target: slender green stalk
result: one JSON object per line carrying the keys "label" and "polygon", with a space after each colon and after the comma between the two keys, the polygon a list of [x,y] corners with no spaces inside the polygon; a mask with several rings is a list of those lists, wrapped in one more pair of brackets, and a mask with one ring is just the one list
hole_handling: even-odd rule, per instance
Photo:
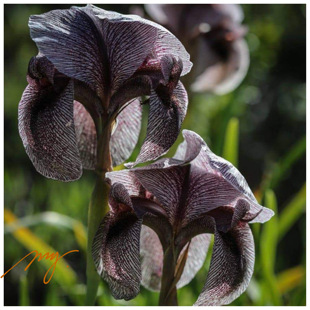
{"label": "slender green stalk", "polygon": [[87,255],[87,268],[86,272],[87,280],[86,305],[94,305],[95,303],[100,278],[97,272],[93,261],[92,254],[92,243],[98,227],[104,216],[108,211],[108,199],[109,187],[107,183],[105,182],[101,176],[98,176],[89,207],[88,214],[88,232]]}
{"label": "slender green stalk", "polygon": [[101,222],[108,210],[108,204],[109,186],[105,179],[105,173],[112,170],[110,150],[109,147],[111,132],[111,127],[108,123],[99,136],[98,141],[98,151],[97,155],[98,161],[96,169],[97,174],[98,174],[95,187],[92,196],[88,212],[88,226],[87,249],[87,266],[86,273],[87,281],[86,298],[85,305],[91,306],[95,304],[100,278],[95,267],[92,255],[92,246],[94,237]]}
{"label": "slender green stalk", "polygon": [[176,254],[174,248],[174,246],[170,245],[165,252],[163,266],[163,272],[161,284],[161,288],[159,300],[159,306],[178,306],[177,293],[175,277],[176,261],[177,263]]}

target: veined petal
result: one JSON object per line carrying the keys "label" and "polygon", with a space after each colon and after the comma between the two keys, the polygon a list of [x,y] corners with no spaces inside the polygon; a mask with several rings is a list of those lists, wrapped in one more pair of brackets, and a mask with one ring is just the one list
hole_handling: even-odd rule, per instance
{"label": "veined petal", "polygon": [[82,166],[77,145],[73,115],[73,83],[71,80],[60,94],[56,93],[51,86],[42,87],[39,82],[32,80],[23,93],[19,106],[18,114],[19,132],[27,153],[37,171],[48,178],[65,181],[72,181],[80,178],[82,171]]}
{"label": "veined petal", "polygon": [[103,23],[103,31],[107,48],[111,71],[111,86],[114,92],[130,77],[131,77],[140,66],[149,54],[151,53],[157,38],[157,29],[147,24],[140,21],[130,20],[124,18],[121,20],[116,20],[108,21],[104,18]]}
{"label": "veined petal", "polygon": [[116,128],[114,132],[111,137],[110,143],[110,147],[113,165],[114,166],[119,165],[128,159],[136,145],[139,137],[141,127],[142,115],[142,107],[139,99],[136,99],[121,111],[116,120]]}
{"label": "veined petal", "polygon": [[[239,199],[246,199],[250,205],[250,208],[247,215],[248,218],[254,218],[260,214],[261,214],[259,218],[263,223],[268,220],[274,215],[273,211],[262,207],[258,203],[242,174],[228,161],[214,154],[204,141],[199,155],[191,162],[191,179],[190,183],[191,189],[189,192],[194,194],[190,197],[189,202],[192,206],[187,209],[187,216],[191,213],[191,209],[194,213],[192,215],[198,215],[202,210],[209,211],[213,208],[223,206],[235,206],[236,201]],[[201,142],[202,140],[200,136],[193,132],[187,130],[187,135]]]}
{"label": "veined petal", "polygon": [[201,137],[197,135],[198,134],[193,135],[193,132],[188,130],[183,130],[182,133],[184,140],[178,147],[178,148],[173,158],[176,159],[183,161],[184,163],[188,163],[194,160],[199,154],[202,148],[202,147],[205,143]]}
{"label": "veined petal", "polygon": [[143,197],[145,196],[141,194],[144,194],[145,190],[142,186],[140,182],[131,170],[121,170],[119,171],[107,172],[105,176],[109,183],[112,185],[116,183],[120,183],[124,185],[130,196]]}
{"label": "veined petal", "polygon": [[[139,99],[136,99],[120,112],[116,120],[116,128],[111,137],[110,144],[110,148],[113,166],[121,165],[131,154],[138,140],[141,126],[142,108]],[[83,164],[83,168],[92,170],[95,169],[97,154],[97,136],[94,122],[90,115],[86,110],[83,105],[76,101],[74,103],[74,115],[75,127],[79,150],[81,159]]]}
{"label": "veined petal", "polygon": [[90,115],[82,104],[77,101],[74,101],[74,119],[76,135],[79,152],[82,163],[84,169],[88,169],[92,170],[95,169],[97,153],[97,136],[94,122]]}
{"label": "veined petal", "polygon": [[162,206],[166,213],[170,223],[173,224],[177,219],[177,213],[180,202],[180,198],[182,194],[183,185],[189,166],[177,166],[166,169],[135,169],[133,172],[144,188],[155,196]]}
{"label": "veined petal", "polygon": [[[161,286],[161,281],[163,265],[163,250],[159,239],[156,233],[148,227],[143,225],[142,228],[140,241],[141,243],[140,249],[142,274],[142,285],[152,291],[159,291]],[[187,259],[183,272],[176,288],[180,288],[186,285],[191,281],[202,266],[205,260],[211,238],[211,235],[207,234],[202,234],[193,238],[189,247]]]}
{"label": "veined petal", "polygon": [[106,11],[102,9],[92,6],[92,8],[97,16],[102,19],[107,18],[111,20],[117,20],[122,19],[130,21],[137,21],[140,23],[153,27],[157,30],[157,37],[155,42],[153,48],[152,54],[155,54],[154,57],[160,59],[165,55],[170,54],[176,57],[181,59],[183,64],[182,76],[186,74],[191,70],[192,64],[190,61],[190,56],[185,49],[181,42],[170,32],[166,29],[160,25],[151,21],[142,18],[136,15],[122,15],[118,13]]}
{"label": "veined petal", "polygon": [[92,252],[95,265],[100,276],[104,278],[109,285],[112,294],[115,299],[122,299],[129,300],[133,298],[139,293],[141,277],[140,254],[140,235],[142,220],[137,218],[133,213],[129,212],[114,213],[109,212],[105,217],[98,230],[94,240]]}
{"label": "veined petal", "polygon": [[198,271],[200,270],[204,263],[208,250],[211,240],[211,234],[201,234],[192,238],[191,242],[189,247],[187,260],[181,277],[177,284],[177,288],[180,288],[190,283],[195,276]]}
{"label": "veined petal", "polygon": [[104,46],[102,35],[95,20],[89,15],[90,9],[86,12],[77,8],[63,10],[55,10],[39,15],[34,15],[30,17],[29,24],[31,36],[37,45],[40,52],[44,54],[54,65],[59,71],[68,76],[83,82],[87,85],[103,100],[104,98],[104,87],[108,83],[107,79],[108,70],[107,65],[108,61]]}
{"label": "veined petal", "polygon": [[215,240],[209,273],[204,287],[195,304],[197,306],[217,306],[229,304],[243,293],[247,287],[253,274],[255,254],[254,256],[255,247],[252,234],[248,224],[239,222],[239,225],[227,233],[222,233],[215,230]]}
{"label": "veined petal", "polygon": [[[176,140],[186,113],[188,100],[186,91],[180,81],[170,98],[161,98],[153,91],[150,97],[150,108],[148,121],[147,134],[139,155],[135,163],[133,164],[127,164],[127,167],[131,167],[134,165],[144,162],[157,159],[161,155],[165,154]],[[166,101],[170,100],[170,102]]]}
{"label": "veined petal", "polygon": [[146,288],[152,291],[159,291],[161,286],[161,281],[163,265],[163,249],[160,241],[156,233],[150,228],[144,225],[143,224],[142,228],[140,240],[141,243],[140,248],[141,261],[142,279],[141,284]]}

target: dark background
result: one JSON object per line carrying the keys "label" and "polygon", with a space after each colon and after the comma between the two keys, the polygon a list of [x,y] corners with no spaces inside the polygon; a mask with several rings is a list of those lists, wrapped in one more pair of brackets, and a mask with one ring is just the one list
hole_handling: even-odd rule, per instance
{"label": "dark background", "polygon": [[[306,299],[305,273],[306,269],[306,238],[305,197],[306,164],[305,158],[306,109],[306,5],[242,5],[245,16],[244,24],[250,28],[246,38],[250,51],[251,63],[247,76],[236,90],[224,96],[206,94],[193,96],[185,126],[201,135],[216,154],[222,155],[225,134],[228,122],[235,116],[239,121],[239,169],[257,196],[266,204],[265,193],[275,193],[278,207],[277,215],[267,224],[253,227],[257,250],[256,257],[255,273],[247,292],[235,301],[232,305],[305,305]],[[46,179],[36,172],[24,150],[18,132],[17,113],[18,103],[27,84],[26,73],[29,59],[38,52],[29,35],[28,19],[31,14],[39,14],[57,8],[67,8],[72,5],[37,5],[5,5],[4,17],[5,29],[4,37],[5,61],[4,109],[5,143],[4,153],[5,167],[4,175],[5,205],[5,262],[4,271],[8,269],[31,250],[49,245],[62,254],[70,250],[79,249],[79,253],[70,254],[65,259],[72,268],[62,268],[57,266],[54,277],[48,286],[41,282],[48,267],[41,262],[36,262],[25,272],[26,263],[12,270],[5,278],[5,305],[82,305],[85,291],[85,232],[87,220],[87,208],[94,182],[93,172],[85,171],[81,180],[71,183],[63,183]],[[106,286],[103,282],[100,288],[102,293],[98,305],[157,305],[158,294],[142,289],[140,295],[130,302],[114,301]],[[210,259],[209,254],[206,264],[191,283],[179,291],[179,305],[191,305],[196,300],[203,285]],[[97,5],[123,13],[128,13],[132,5]],[[8,224],[14,220],[13,215],[21,219],[21,225],[31,233],[18,234],[18,228]],[[139,142],[131,158],[135,158],[143,140],[147,114],[144,114],[144,124]],[[276,238],[281,225],[286,226],[281,236]],[[274,264],[269,265],[272,260],[268,255],[276,257]],[[172,155],[176,144],[168,155]]]}

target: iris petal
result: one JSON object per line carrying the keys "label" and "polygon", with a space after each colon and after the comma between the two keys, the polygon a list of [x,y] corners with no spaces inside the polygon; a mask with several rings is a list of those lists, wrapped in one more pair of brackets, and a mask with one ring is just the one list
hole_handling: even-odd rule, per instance
{"label": "iris petal", "polygon": [[69,82],[60,93],[56,93],[51,85],[43,87],[39,82],[32,80],[25,90],[20,101],[18,110],[19,130],[20,135],[27,153],[37,171],[48,178],[65,181],[72,181],[80,178],[82,171],[82,166],[77,145],[74,123],[73,112],[73,81]]}
{"label": "iris petal", "polygon": [[141,277],[140,254],[140,235],[142,220],[137,218],[133,213],[129,212],[114,213],[110,212],[105,217],[98,230],[94,240],[92,252],[96,268],[98,272],[108,283],[112,294],[115,299],[122,299],[129,300],[133,298],[139,293]]}
{"label": "iris petal", "polygon": [[225,305],[230,303],[244,292],[248,285],[252,276],[254,267],[255,252],[253,237],[248,224],[244,223],[238,223],[240,224],[227,233],[222,233],[215,230],[215,240],[209,273],[204,287],[195,304],[197,306],[214,306]]}
{"label": "iris petal", "polygon": [[187,110],[188,99],[186,91],[180,81],[169,99],[171,102],[166,102],[168,98],[161,98],[153,91],[150,97],[150,107],[146,137],[135,163],[126,165],[127,167],[131,167],[140,163],[156,159],[167,152],[177,138],[178,135]]}
{"label": "iris petal", "polygon": [[[142,279],[142,285],[148,289],[154,291],[159,291],[161,286],[161,281],[163,265],[163,248],[157,235],[153,230],[146,226],[142,226],[140,241],[141,243],[140,249],[141,257]],[[211,238],[211,235],[207,234],[202,234],[193,238],[189,247],[188,256],[181,278],[177,284],[177,288],[180,288],[186,285],[191,281],[202,266],[205,260]]]}
{"label": "iris petal", "polygon": [[138,141],[139,136],[141,127],[142,115],[142,107],[139,99],[135,99],[135,100],[122,110],[118,116],[116,120],[116,128],[114,132],[111,137],[110,144],[111,153],[113,165],[114,166],[120,165],[122,163],[130,156]]}

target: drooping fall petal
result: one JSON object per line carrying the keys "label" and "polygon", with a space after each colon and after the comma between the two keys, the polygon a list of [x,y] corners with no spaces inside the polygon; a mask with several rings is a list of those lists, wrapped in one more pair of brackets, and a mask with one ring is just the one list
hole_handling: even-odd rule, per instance
{"label": "drooping fall petal", "polygon": [[97,232],[94,240],[92,253],[97,271],[108,283],[112,294],[115,299],[122,299],[129,300],[133,298],[139,293],[141,277],[140,252],[140,235],[142,220],[137,218],[134,213],[128,212],[115,213],[109,212],[105,217]]}
{"label": "drooping fall petal", "polygon": [[209,273],[204,287],[195,304],[197,306],[216,306],[229,304],[243,293],[247,287],[251,279],[254,267],[254,261],[255,257],[254,252],[254,243],[252,233],[247,223],[241,223],[230,231],[226,233],[222,233],[215,230],[215,240]]}
{"label": "drooping fall petal", "polygon": [[26,87],[19,105],[18,115],[19,121],[19,132],[25,148],[28,155],[38,172],[49,178],[65,181],[71,181],[80,178],[82,171],[82,167],[77,146],[74,123],[73,112],[73,83],[71,80],[64,89],[60,93],[56,93],[52,86],[44,86],[32,79],[30,84]]}
{"label": "drooping fall petal", "polygon": [[[166,153],[177,138],[178,135],[187,110],[188,99],[186,91],[180,81],[170,98],[161,98],[153,91],[150,97],[150,108],[147,131],[147,134],[139,155],[134,165],[147,161],[154,160]],[[127,164],[127,168],[133,166],[133,164]]]}

